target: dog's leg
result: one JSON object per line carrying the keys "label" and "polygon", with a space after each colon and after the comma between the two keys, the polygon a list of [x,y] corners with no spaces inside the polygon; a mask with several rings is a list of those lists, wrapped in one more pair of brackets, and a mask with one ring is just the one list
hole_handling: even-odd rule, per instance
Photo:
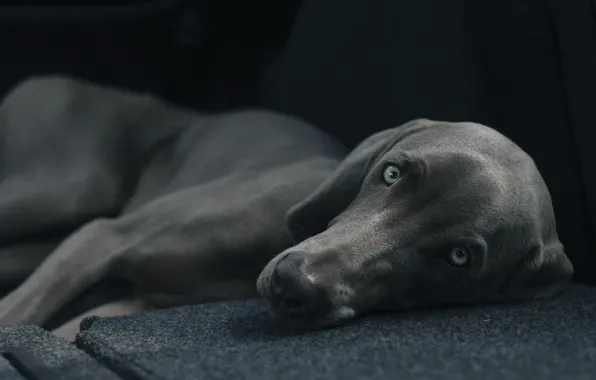
{"label": "dog's leg", "polygon": [[140,293],[150,305],[155,307],[172,306],[219,300],[243,298],[256,296],[256,278],[266,263],[280,251],[290,246],[293,242],[284,222],[285,213],[288,208],[306,196],[319,180],[313,176],[312,183],[300,176],[293,176],[294,168],[288,167],[261,173],[241,172],[207,184],[184,190],[158,200],[122,218],[121,229],[136,242],[134,248],[119,256],[114,264],[114,269],[118,275],[125,278],[138,286]]}
{"label": "dog's leg", "polygon": [[41,325],[55,312],[62,306],[105,275],[111,262],[123,250],[123,245],[114,231],[113,220],[99,219],[85,225],[59,245],[22,284],[0,301],[0,326],[6,326],[20,324],[32,324]]}
{"label": "dog's leg", "polygon": [[[70,232],[96,217],[109,215],[117,206],[121,190],[121,178],[114,168],[119,165],[108,165],[108,160],[119,147],[113,142],[109,147],[110,151],[97,144],[107,137],[118,142],[119,130],[113,126],[122,118],[115,110],[117,106],[105,106],[102,100],[107,97],[71,80],[33,78],[24,81],[14,88],[0,101],[0,167],[0,244],[4,245],[42,234],[66,231]],[[104,120],[112,116],[110,121]]]}
{"label": "dog's leg", "polygon": [[[285,211],[311,191],[313,184],[294,183],[300,179],[286,173],[287,168],[256,177],[253,173],[243,173],[204,185],[179,191],[157,199],[131,213],[114,220],[97,220],[84,226],[64,241],[21,286],[0,302],[0,325],[29,324],[42,324],[59,308],[90,285],[109,273],[123,277],[149,293],[160,293],[181,296],[179,302],[243,297],[256,294],[255,280],[262,267],[278,252],[292,243],[284,222]],[[227,288],[223,295],[219,289]]]}
{"label": "dog's leg", "polygon": [[0,206],[0,244],[4,245],[16,240],[60,230],[69,232],[98,217],[109,217],[119,213],[136,186],[136,178],[148,157],[168,139],[176,135],[197,117],[186,111],[175,109],[152,97],[104,87],[72,78],[53,76],[30,78],[22,82],[0,100]]}
{"label": "dog's leg", "polygon": [[5,246],[0,246],[0,299],[2,295],[2,289],[13,287],[17,285],[28,277],[39,265],[59,244],[64,238],[64,236],[59,235],[51,237],[37,239],[30,241],[25,241]]}
{"label": "dog's leg", "polygon": [[3,245],[42,234],[54,233],[58,231],[72,231],[95,218],[109,215],[117,210],[122,202],[117,197],[119,189],[117,189],[112,178],[106,176],[93,173],[94,167],[88,164],[87,173],[82,166],[79,171],[65,166],[65,170],[70,172],[71,176],[67,177],[58,173],[53,177],[49,172],[43,179],[37,178],[5,178],[0,183],[0,243]]}

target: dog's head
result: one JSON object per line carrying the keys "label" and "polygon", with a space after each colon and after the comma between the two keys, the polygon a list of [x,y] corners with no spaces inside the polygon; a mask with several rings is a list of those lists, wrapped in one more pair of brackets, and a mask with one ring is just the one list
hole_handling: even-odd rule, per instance
{"label": "dog's head", "polygon": [[533,160],[514,143],[491,128],[469,122],[451,123],[419,119],[371,136],[354,149],[337,169],[316,191],[288,211],[287,223],[298,244],[275,257],[264,269],[257,282],[259,293],[269,300],[273,311],[280,321],[291,326],[312,328],[338,324],[364,312],[377,309],[402,309],[441,304],[532,298],[550,294],[571,277],[573,269],[557,236],[554,214],[549,192]]}

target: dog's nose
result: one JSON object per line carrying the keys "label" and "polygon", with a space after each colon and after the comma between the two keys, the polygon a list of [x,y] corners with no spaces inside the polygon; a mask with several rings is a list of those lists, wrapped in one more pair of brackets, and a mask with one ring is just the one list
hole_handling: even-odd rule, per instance
{"label": "dog's nose", "polygon": [[304,261],[305,254],[300,252],[291,252],[277,264],[272,276],[270,292],[273,306],[281,313],[288,316],[297,316],[314,315],[322,313],[330,307],[330,302],[328,294],[323,287],[315,283],[300,269]]}

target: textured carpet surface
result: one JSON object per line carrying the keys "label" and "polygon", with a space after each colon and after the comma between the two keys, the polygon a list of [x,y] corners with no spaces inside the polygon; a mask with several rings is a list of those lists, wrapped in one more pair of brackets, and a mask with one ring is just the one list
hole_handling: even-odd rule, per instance
{"label": "textured carpet surface", "polygon": [[[0,328],[0,375],[0,380],[23,380],[28,378],[21,375],[7,358],[6,352],[16,348],[26,355],[19,357],[25,359],[27,366],[33,369],[40,375],[39,379],[82,380],[104,380],[120,379],[115,374],[78,349],[74,345],[54,336],[47,331],[37,327],[29,326],[18,326],[20,327]],[[53,373],[57,376],[52,377]]]}
{"label": "textured carpet surface", "polygon": [[532,379],[575,380],[594,379],[596,375],[596,288],[573,286],[556,298],[513,304],[410,312],[370,316],[339,328],[292,335],[279,333],[272,325],[263,303],[259,300],[210,304],[159,311],[133,317],[107,318],[91,318],[83,322],[83,331],[76,344],[127,378],[158,379],[392,379]]}
{"label": "textured carpet surface", "polygon": [[2,356],[0,358],[0,379],[5,380],[24,380],[25,378],[21,376],[17,370],[11,365],[7,359]]}

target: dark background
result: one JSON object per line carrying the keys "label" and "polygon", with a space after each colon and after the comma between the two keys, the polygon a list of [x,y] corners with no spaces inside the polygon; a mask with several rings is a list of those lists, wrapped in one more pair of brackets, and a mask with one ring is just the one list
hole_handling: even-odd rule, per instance
{"label": "dark background", "polygon": [[327,131],[351,147],[370,134],[418,117],[456,121],[467,120],[488,124],[508,136],[533,156],[551,191],[557,216],[559,234],[576,269],[576,280],[596,284],[596,255],[593,251],[596,210],[596,154],[591,133],[596,125],[596,32],[593,0],[305,0],[301,1],[159,0],[15,0],[0,2],[0,91],[4,93],[21,79],[34,74],[61,73],[153,93],[187,106],[212,112],[248,107],[262,107],[284,111],[301,117]]}

